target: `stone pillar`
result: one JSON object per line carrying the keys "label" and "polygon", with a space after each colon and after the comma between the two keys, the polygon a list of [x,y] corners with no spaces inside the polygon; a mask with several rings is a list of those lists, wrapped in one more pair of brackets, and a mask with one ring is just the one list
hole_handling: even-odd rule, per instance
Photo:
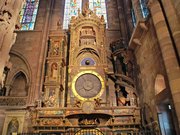
{"label": "stone pillar", "polygon": [[[156,0],[153,0],[149,1],[149,7],[154,25],[156,32],[158,40],[162,54],[166,70],[170,88],[171,91],[174,104],[178,120],[179,124],[180,122],[180,84],[180,70],[179,66],[175,53],[173,46],[168,29],[167,30],[167,25],[165,21],[165,19],[163,15],[162,10],[158,1]],[[180,125],[179,126],[180,128]]]}
{"label": "stone pillar", "polygon": [[47,46],[48,42],[48,37],[50,26],[50,22],[52,18],[53,7],[54,5],[54,0],[46,0],[48,1],[43,1],[47,6],[46,11],[46,15],[44,17],[44,28],[42,32],[41,49],[39,52],[39,62],[38,67],[36,80],[35,85],[32,89],[31,87],[28,97],[28,104],[29,106],[33,106],[35,101],[39,99],[42,95],[41,95],[42,93],[41,92],[43,88],[44,74],[44,69],[45,71],[44,65],[45,67],[45,62],[46,58],[45,60],[48,44]]}
{"label": "stone pillar", "polygon": [[180,20],[179,22],[178,17],[176,13],[175,9],[171,0],[161,0],[165,11],[166,11],[166,15],[172,32],[172,35],[174,39],[176,46],[179,58],[180,56]]}
{"label": "stone pillar", "polygon": [[139,22],[137,21],[142,20],[141,10],[140,7],[139,0],[131,0],[133,9],[134,9],[134,11],[136,18],[136,22]]}
{"label": "stone pillar", "polygon": [[1,1],[0,2],[0,22],[0,59],[0,85],[2,85],[3,79],[3,74],[4,68],[7,64],[10,56],[9,57],[9,52],[12,46],[15,42],[16,38],[16,33],[14,33],[16,23],[17,25],[19,21],[19,13],[22,7],[23,3],[24,0],[3,0]]}
{"label": "stone pillar", "polygon": [[128,25],[127,29],[129,30],[127,30],[129,38],[128,36],[129,40],[131,38],[131,34],[132,34],[134,28],[133,27],[132,19],[131,12],[131,4],[132,6],[131,0],[125,0],[125,7],[127,7],[126,12],[126,18]]}
{"label": "stone pillar", "polygon": [[125,15],[124,4],[123,0],[117,0],[117,4],[119,19],[120,25],[121,37],[119,37],[125,41],[127,41],[128,40],[127,35],[128,37],[127,31],[126,27],[127,29],[127,24],[125,19]]}

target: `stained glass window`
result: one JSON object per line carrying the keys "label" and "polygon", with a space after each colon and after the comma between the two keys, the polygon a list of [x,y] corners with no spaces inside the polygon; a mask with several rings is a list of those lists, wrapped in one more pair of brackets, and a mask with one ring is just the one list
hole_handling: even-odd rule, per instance
{"label": "stained glass window", "polygon": [[81,12],[82,0],[65,0],[65,4],[64,15],[63,27],[64,29],[68,29],[68,25],[72,16],[77,16],[78,14],[78,10],[79,8]]}
{"label": "stained glass window", "polygon": [[89,0],[89,8],[92,10],[94,10],[95,7],[96,11],[96,14],[99,16],[103,15],[106,23],[106,28],[108,26],[107,21],[107,20],[106,5],[105,0]]}
{"label": "stained glass window", "polygon": [[134,28],[136,25],[136,18],[135,14],[134,9],[131,9],[131,13],[132,21]]}
{"label": "stained glass window", "polygon": [[143,18],[147,18],[148,14],[149,16],[149,11],[147,5],[148,0],[139,0],[140,4],[141,11]]}
{"label": "stained glass window", "polygon": [[24,4],[22,9],[20,13],[20,20],[21,26],[21,30],[33,30],[34,28],[36,18],[38,9],[39,1],[40,0],[26,0],[25,4]]}

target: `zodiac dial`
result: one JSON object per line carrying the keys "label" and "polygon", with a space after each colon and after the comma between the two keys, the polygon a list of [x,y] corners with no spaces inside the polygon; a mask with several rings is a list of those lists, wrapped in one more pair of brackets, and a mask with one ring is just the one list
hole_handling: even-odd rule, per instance
{"label": "zodiac dial", "polygon": [[87,72],[86,70],[86,72],[84,71],[77,75],[73,81],[72,85],[73,87],[73,91],[76,96],[81,99],[91,99],[95,97],[100,96],[102,93],[102,89],[104,89],[103,82],[102,78],[97,73],[92,71]]}

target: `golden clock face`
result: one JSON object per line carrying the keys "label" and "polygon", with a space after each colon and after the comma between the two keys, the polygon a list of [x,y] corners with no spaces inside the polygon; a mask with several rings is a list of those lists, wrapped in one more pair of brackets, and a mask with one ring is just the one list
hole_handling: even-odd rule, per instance
{"label": "golden clock face", "polygon": [[99,74],[93,71],[84,71],[80,73],[74,77],[72,84],[72,88],[73,92],[78,98],[82,100],[86,100],[88,99],[90,100],[98,97],[102,95],[102,92],[104,88],[104,84],[103,80]]}

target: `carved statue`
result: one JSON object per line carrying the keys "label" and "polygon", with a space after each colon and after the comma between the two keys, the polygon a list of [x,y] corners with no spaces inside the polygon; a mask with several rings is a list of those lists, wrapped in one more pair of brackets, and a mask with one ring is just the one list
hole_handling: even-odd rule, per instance
{"label": "carved statue", "polygon": [[60,50],[58,43],[60,42],[54,42],[54,44],[52,50],[52,55],[58,55],[59,53],[59,48]]}
{"label": "carved statue", "polygon": [[56,104],[56,95],[55,90],[51,90],[49,94],[49,96],[47,100],[45,102],[45,106],[48,107],[54,107]]}
{"label": "carved statue", "polygon": [[58,30],[62,28],[62,22],[60,18],[57,22],[57,28]]}
{"label": "carved statue", "polygon": [[18,133],[19,125],[19,121],[18,123],[17,117],[13,117],[9,124],[8,123],[8,128],[7,135],[12,135],[12,133]]}
{"label": "carved statue", "polygon": [[51,68],[51,75],[50,76],[54,79],[56,79],[58,74],[58,67],[57,63],[52,63]]}
{"label": "carved statue", "polygon": [[125,106],[126,104],[126,99],[123,95],[123,94],[120,90],[118,98],[118,105],[121,106]]}
{"label": "carved statue", "polygon": [[82,14],[84,15],[82,16],[87,16],[93,13],[89,8],[89,2],[86,2],[85,7],[83,10]]}
{"label": "carved statue", "polygon": [[128,95],[129,95],[130,101],[130,105],[133,106],[137,106],[137,98],[135,94],[131,91],[130,91]]}
{"label": "carved statue", "polygon": [[116,66],[116,73],[121,74],[127,75],[126,74],[126,65],[124,61],[125,58],[123,56],[119,55],[118,55],[115,62]]}

